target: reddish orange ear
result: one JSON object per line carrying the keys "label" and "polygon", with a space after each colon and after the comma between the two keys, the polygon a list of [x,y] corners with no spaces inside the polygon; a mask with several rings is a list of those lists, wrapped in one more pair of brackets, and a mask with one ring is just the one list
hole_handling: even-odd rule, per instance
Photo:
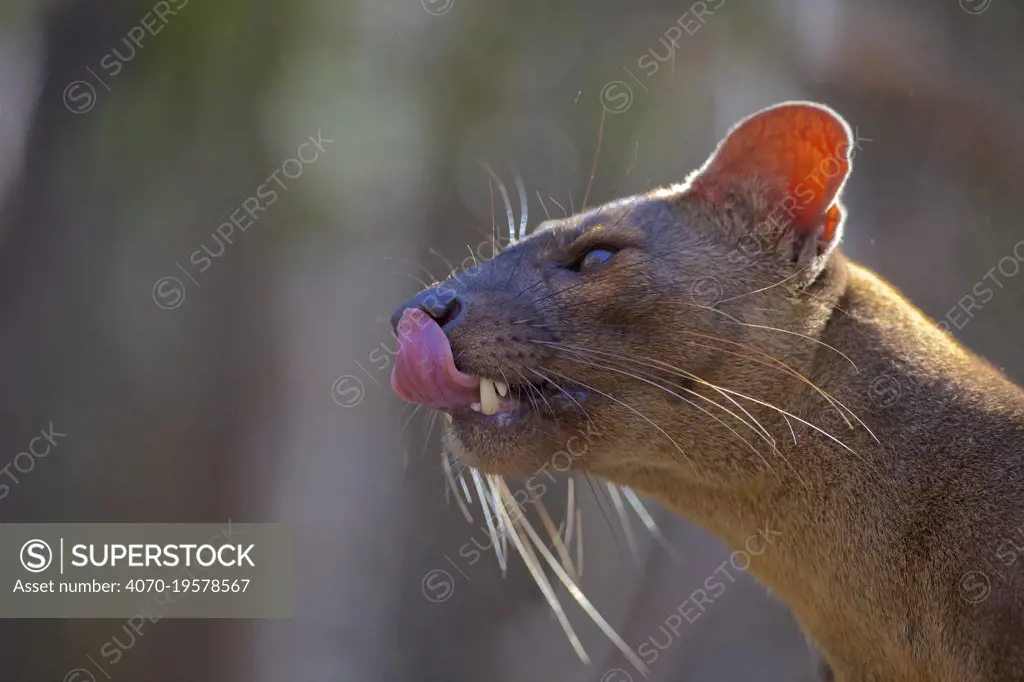
{"label": "reddish orange ear", "polygon": [[785,211],[793,228],[806,234],[820,231],[822,242],[831,242],[842,219],[842,209],[836,200],[851,169],[852,134],[846,122],[833,110],[813,103],[791,102],[767,108],[743,120],[732,129],[691,183],[694,190],[714,196],[733,182],[757,179],[777,186],[780,192],[780,216]]}

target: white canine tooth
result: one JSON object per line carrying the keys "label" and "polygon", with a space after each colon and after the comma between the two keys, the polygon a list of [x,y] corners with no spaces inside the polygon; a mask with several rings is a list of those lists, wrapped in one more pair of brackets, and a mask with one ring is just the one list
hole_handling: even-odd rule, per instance
{"label": "white canine tooth", "polygon": [[506,382],[495,381],[494,384],[497,392],[499,396],[503,397],[507,396],[508,392],[508,386]]}
{"label": "white canine tooth", "polygon": [[498,413],[500,406],[500,401],[496,391],[495,382],[487,378],[480,378],[480,411],[486,415],[492,415]]}
{"label": "white canine tooth", "polygon": [[473,411],[480,412],[481,410],[481,405],[482,404],[475,402],[471,404],[471,408]]}
{"label": "white canine tooth", "polygon": [[449,413],[445,413],[445,415],[446,419],[449,424],[453,423],[453,416]]}

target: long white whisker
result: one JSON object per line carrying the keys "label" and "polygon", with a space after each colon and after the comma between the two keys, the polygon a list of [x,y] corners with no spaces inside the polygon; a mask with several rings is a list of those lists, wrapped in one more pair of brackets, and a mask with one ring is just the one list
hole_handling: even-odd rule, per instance
{"label": "long white whisker", "polygon": [[618,515],[626,536],[627,543],[629,546],[635,562],[640,565],[639,549],[634,535],[632,527],[626,514],[625,508],[619,491],[619,487],[609,481],[606,484],[608,490],[614,507]]}
{"label": "long white whisker", "polygon": [[442,254],[437,251],[432,247],[428,248],[428,252],[437,257],[449,268],[449,277],[455,275],[457,271],[456,266],[448,259]]}
{"label": "long white whisker", "polygon": [[666,551],[677,563],[683,561],[673,546],[669,543],[660,530],[653,518],[635,492],[629,488],[622,488],[623,494],[645,526],[652,535],[663,547]]}
{"label": "long white whisker", "polygon": [[[420,451],[419,456],[421,459],[425,453],[430,442],[430,438],[436,425],[439,413],[434,412],[427,418],[427,429],[425,435],[424,434],[423,446]],[[405,450],[403,458],[403,468],[407,468],[408,464],[408,450]]]}
{"label": "long white whisker", "polygon": [[768,290],[777,286],[779,286],[799,275],[810,266],[808,265],[780,281],[770,285],[742,294],[729,298],[721,300],[716,302],[716,306],[728,302],[751,295]]}
{"label": "long white whisker", "polygon": [[481,507],[484,513],[485,520],[490,534],[498,563],[503,575],[507,574],[507,567],[505,559],[501,549],[500,543],[490,509],[490,504],[486,493],[481,475],[477,469],[471,467],[470,471],[479,497],[481,501]]}
{"label": "long white whisker", "polygon": [[568,213],[562,204],[561,204],[550,195],[549,194],[549,199],[550,199],[563,211],[564,217],[568,217]]}
{"label": "long white whisker", "polygon": [[510,243],[514,243],[517,241],[516,236],[514,216],[508,192],[504,184],[501,180],[488,164],[479,160],[477,162],[483,169],[496,183],[506,208],[506,212],[509,225],[509,235]]}
{"label": "long white whisker", "polygon": [[748,327],[789,334],[815,343],[835,352],[846,360],[854,369],[859,374],[860,370],[851,358],[844,353],[833,346],[813,337],[800,333],[789,330],[769,326],[743,322],[727,314],[722,313],[725,317],[730,318],[737,324]]}
{"label": "long white whisker", "polygon": [[432,285],[432,283],[425,280],[417,275],[411,273],[403,272],[399,272],[392,269],[391,274],[402,277],[407,277],[414,280],[422,288],[430,288]]}
{"label": "long white whisker", "polygon": [[464,475],[460,472],[458,476],[459,481],[466,500],[468,503],[472,504],[473,501],[470,492],[469,488],[465,479]]}
{"label": "long white whisker", "polygon": [[454,497],[467,522],[473,523],[473,517],[464,503],[456,485],[450,462],[448,458],[448,454],[442,450],[441,454],[442,466],[448,485],[446,488],[446,494],[449,489],[454,493]]}
{"label": "long white whisker", "polygon": [[547,208],[539,191],[539,189],[536,194],[541,204],[546,216],[549,221],[551,218],[550,214]]}
{"label": "long white whisker", "polygon": [[517,171],[514,179],[519,193],[521,212],[519,233],[518,240],[525,239],[528,219],[528,202],[523,181]]}
{"label": "long white whisker", "polygon": [[405,419],[399,432],[399,437],[401,437],[406,429],[420,409],[424,405],[417,405],[411,412],[407,418]]}
{"label": "long white whisker", "polygon": [[426,273],[431,282],[436,282],[437,279],[428,268],[417,261],[408,258],[395,256],[384,256],[383,259],[392,261],[403,262],[414,266]]}
{"label": "long white whisker", "polygon": [[582,577],[583,573],[583,543],[582,520],[582,515],[577,508],[576,521],[577,553],[576,567],[578,576]]}
{"label": "long white whisker", "polygon": [[582,382],[563,375],[548,368],[545,371],[559,376],[564,379],[580,385],[587,389],[595,392],[619,404],[633,412],[649,423],[665,436],[695,469],[695,466],[683,449],[678,444],[666,431],[654,422],[634,408],[612,396]]}
{"label": "long white whisker", "polygon": [[567,494],[566,515],[563,521],[565,528],[565,544],[571,547],[574,527],[575,499],[575,480],[570,476],[567,482]]}
{"label": "long white whisker", "polygon": [[[498,505],[505,509],[505,501],[501,496],[498,488],[496,482],[503,479],[494,475],[485,475],[485,481],[490,492],[490,501],[493,505]],[[498,537],[501,542],[501,551],[507,562],[508,553],[507,548],[507,542],[509,531],[504,522],[504,517],[495,506],[495,515],[497,522]],[[514,501],[516,511],[519,516],[525,513],[519,505],[518,501]]]}
{"label": "long white whisker", "polygon": [[531,499],[538,513],[545,528],[551,537],[553,545],[566,571],[574,581],[578,581],[568,549],[542,501],[531,489],[530,492]]}

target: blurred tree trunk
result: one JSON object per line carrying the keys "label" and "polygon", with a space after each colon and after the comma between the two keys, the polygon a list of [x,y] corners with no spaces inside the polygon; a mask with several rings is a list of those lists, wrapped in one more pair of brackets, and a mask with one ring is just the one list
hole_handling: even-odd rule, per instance
{"label": "blurred tree trunk", "polygon": [[[273,166],[261,153],[253,113],[259,88],[241,87],[230,97],[210,98],[210,87],[223,87],[204,78],[202,55],[217,52],[225,67],[237,63],[236,83],[263,77],[258,65],[272,61],[283,21],[268,29],[251,4],[223,3],[212,9],[193,2],[131,60],[89,113],[75,115],[62,104],[63,91],[114,46],[126,50],[120,38],[152,8],[152,3],[108,4],[82,1],[53,5],[46,20],[46,77],[34,116],[24,171],[2,213],[0,260],[0,365],[4,452],[13,454],[49,421],[68,438],[0,503],[3,521],[225,522],[245,516],[248,495],[245,446],[253,423],[262,419],[276,380],[264,306],[248,304],[266,297],[271,249],[236,248],[179,310],[162,310],[153,303],[152,285],[159,276],[175,274],[174,260],[184,260],[263,178],[259,171]],[[87,655],[102,663],[115,680],[236,679],[231,621],[163,621],[146,626],[133,645],[120,620],[5,621],[0,654],[12,679],[61,679],[74,667],[90,668]],[[99,652],[113,635],[130,647],[112,668]],[[218,40],[225,30],[253,30],[256,39],[247,42]],[[224,108],[207,118],[197,115],[193,102],[221,103]]]}

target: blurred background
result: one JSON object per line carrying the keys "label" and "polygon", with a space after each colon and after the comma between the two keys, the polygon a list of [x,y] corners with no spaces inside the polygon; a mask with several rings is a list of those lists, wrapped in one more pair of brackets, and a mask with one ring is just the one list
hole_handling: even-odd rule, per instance
{"label": "blurred background", "polygon": [[[581,665],[518,557],[503,580],[491,552],[470,563],[466,543],[488,544],[478,512],[470,524],[446,498],[436,432],[390,393],[390,314],[396,305],[478,249],[491,230],[491,198],[481,159],[510,185],[519,172],[529,196],[529,225],[580,207],[593,173],[588,205],[678,181],[702,162],[733,121],[786,98],[821,100],[845,115],[862,141],[847,192],[846,252],[880,272],[937,320],[950,317],[953,334],[1019,381],[1024,380],[1024,285],[1021,216],[1024,212],[1024,5],[1006,0],[707,0],[703,2],[500,0],[190,0],[4,0],[0,19],[0,466],[50,423],[67,438],[14,483],[0,503],[0,521],[284,522],[294,535],[295,617],[277,621],[160,621],[132,639],[117,620],[3,621],[0,647],[4,680],[64,680],[115,638],[124,655],[94,679],[161,681],[563,680],[621,682],[642,678],[560,590],[593,664]],[[812,656],[786,609],[742,575],[693,622],[666,629],[666,620],[730,554],[705,532],[650,506],[683,561],[677,563],[637,525],[638,551],[634,558],[606,499],[580,484],[586,534],[583,590],[632,647],[657,645],[650,679],[681,681],[814,680]],[[993,297],[965,315],[959,301],[987,276]],[[549,505],[560,518],[564,500],[552,493]]]}

